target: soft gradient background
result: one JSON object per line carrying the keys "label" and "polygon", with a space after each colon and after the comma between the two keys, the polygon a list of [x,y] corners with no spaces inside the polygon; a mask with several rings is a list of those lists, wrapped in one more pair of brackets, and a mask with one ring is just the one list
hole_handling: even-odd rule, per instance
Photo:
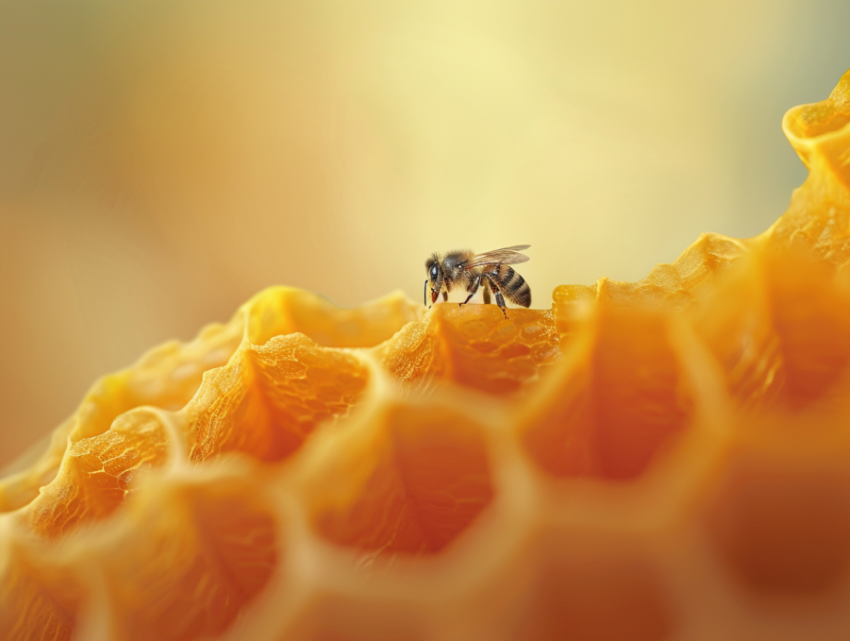
{"label": "soft gradient background", "polygon": [[779,130],[782,113],[793,105],[824,99],[850,64],[850,3],[842,2],[411,2],[46,2],[0,2],[0,465],[12,459],[69,415],[95,377],[131,363],[146,349],[170,338],[190,339],[206,322],[226,320],[243,301],[268,284],[288,284],[320,292],[341,305],[355,305],[399,287],[418,300],[428,253],[460,246],[480,250],[530,242],[532,261],[521,269],[533,288],[535,306],[547,307],[556,284],[592,282],[601,276],[638,280],[657,262],[670,262],[704,230],[746,238],[760,232],[781,214],[806,172]]}

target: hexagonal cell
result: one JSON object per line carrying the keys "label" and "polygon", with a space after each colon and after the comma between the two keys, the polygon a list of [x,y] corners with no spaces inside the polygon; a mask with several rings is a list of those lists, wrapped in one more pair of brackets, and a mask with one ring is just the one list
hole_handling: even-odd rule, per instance
{"label": "hexagonal cell", "polygon": [[86,589],[72,571],[60,564],[45,562],[36,551],[21,545],[13,544],[3,550],[4,566],[0,579],[0,629],[0,638],[13,640],[36,639],[49,639],[59,641],[71,641],[86,595]]}
{"label": "hexagonal cell", "polygon": [[724,370],[731,395],[743,406],[768,409],[779,404],[798,411],[829,394],[838,380],[847,375],[850,358],[850,294],[835,283],[832,267],[798,251],[787,249],[755,252],[751,258],[749,267],[724,285],[707,303],[697,319],[698,330]]}
{"label": "hexagonal cell", "polygon": [[847,370],[850,362],[850,295],[835,284],[832,269],[796,252],[787,251],[780,254],[774,253],[766,255],[764,261],[768,279],[773,325],[778,336],[783,356],[784,374],[783,401],[791,408],[801,408],[823,396]]}
{"label": "hexagonal cell", "polygon": [[298,449],[310,433],[323,421],[346,414],[359,399],[367,384],[369,372],[358,358],[344,351],[319,347],[303,334],[274,337],[264,345],[245,348],[239,358],[213,373],[205,381],[200,394],[189,408],[190,430],[193,440],[191,459],[198,462],[227,451],[239,451],[264,461],[281,461]]}
{"label": "hexagonal cell", "polygon": [[530,398],[526,405],[528,413],[519,427],[522,441],[530,456],[547,472],[558,477],[593,476],[616,480],[629,480],[641,475],[661,450],[690,424],[694,412],[692,396],[668,335],[668,317],[662,314],[639,309],[602,306],[598,311],[594,331],[574,340],[585,341],[576,349],[583,350],[577,360],[566,363],[537,395]]}
{"label": "hexagonal cell", "polygon": [[380,350],[383,365],[406,390],[425,388],[440,380],[448,381],[485,392],[498,395],[520,391],[537,381],[541,371],[560,359],[559,339],[550,312],[536,310],[510,309],[507,320],[495,305],[468,305],[461,307],[451,303],[438,305],[425,319],[407,326]]}
{"label": "hexagonal cell", "polygon": [[493,497],[490,467],[482,429],[478,424],[450,410],[439,407],[392,406],[379,410],[371,419],[369,430],[349,433],[344,440],[335,444],[333,455],[312,470],[306,495],[311,522],[319,534],[335,543],[386,556],[398,553],[412,555],[439,553],[470,526]]}
{"label": "hexagonal cell", "polygon": [[415,304],[399,293],[394,293],[372,302],[350,309],[338,307],[326,299],[310,292],[289,287],[272,287],[263,291],[245,305],[248,321],[248,338],[251,343],[258,346],[266,344],[272,337],[301,332],[319,345],[326,347],[372,347],[388,339],[406,324],[420,317],[422,312],[421,306]]}
{"label": "hexagonal cell", "polygon": [[634,283],[614,281],[602,277],[594,286],[570,285],[560,285],[553,293],[553,315],[559,332],[568,336],[580,328],[581,322],[594,304],[605,305],[611,304],[632,306],[661,305],[670,310],[682,310],[701,300],[716,278],[724,274],[747,253],[746,242],[716,234],[706,233],[690,246],[671,264],[657,264],[643,280]]}
{"label": "hexagonal cell", "polygon": [[590,553],[585,550],[584,554],[575,553],[557,558],[546,559],[542,565],[540,579],[525,596],[527,607],[520,617],[513,638],[534,641],[662,641],[673,638],[678,626],[674,610],[665,595],[661,581],[648,563],[639,559],[622,553],[610,552],[603,555]]}
{"label": "hexagonal cell", "polygon": [[102,377],[91,387],[74,415],[55,431],[47,451],[25,470],[14,476],[0,481],[0,512],[16,510],[36,498],[40,488],[50,483],[57,474],[68,445],[104,434],[119,416],[141,406],[151,406],[171,411],[180,409],[188,403],[200,386],[203,373],[226,363],[239,344],[243,332],[240,321],[236,319],[226,326],[212,325],[203,329],[195,340],[188,343],[169,342],[148,352],[132,368]]}
{"label": "hexagonal cell", "polygon": [[110,515],[133,489],[133,479],[141,471],[163,465],[168,459],[169,439],[166,429],[157,415],[149,410],[138,409],[119,416],[109,430],[99,435],[79,440],[71,445],[67,451],[58,475],[52,482],[42,488],[38,496],[18,514],[35,532],[48,537],[64,536],[80,523],[94,521]]}
{"label": "hexagonal cell", "polygon": [[155,348],[143,356],[132,368],[108,375],[98,380],[87,394],[75,416],[75,426],[70,435],[70,442],[100,434],[108,430],[116,417],[137,407],[151,406],[171,411],[180,410],[190,401],[200,387],[204,372],[224,365],[239,346],[243,330],[238,318],[226,326],[212,325],[204,328],[195,340],[185,344],[173,341]]}
{"label": "hexagonal cell", "polygon": [[210,637],[225,631],[264,587],[282,560],[277,545],[276,523],[269,509],[257,495],[257,490],[242,477],[224,477],[198,484],[169,482],[165,479],[146,485],[128,506],[127,521],[120,538],[108,542],[97,551],[97,561],[104,569],[112,616],[112,638],[128,641],[157,639],[179,641]]}
{"label": "hexagonal cell", "polygon": [[726,467],[708,502],[702,519],[710,540],[731,572],[751,593],[761,596],[816,596],[829,591],[847,578],[850,565],[850,475],[843,471],[803,467],[791,460],[781,460],[753,451],[744,451],[736,454]]}
{"label": "hexagonal cell", "polygon": [[278,638],[282,641],[289,641],[295,639],[306,641],[400,641],[426,641],[434,637],[428,634],[429,622],[426,615],[413,604],[400,599],[396,600],[369,599],[366,595],[322,593],[315,596],[310,603],[304,606],[296,618]]}

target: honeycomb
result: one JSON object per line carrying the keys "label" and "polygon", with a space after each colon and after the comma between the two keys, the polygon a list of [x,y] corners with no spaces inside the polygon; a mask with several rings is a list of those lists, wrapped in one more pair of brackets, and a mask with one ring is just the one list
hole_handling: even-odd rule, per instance
{"label": "honeycomb", "polygon": [[789,110],[782,128],[811,173],[784,215],[763,235],[743,241],[706,233],[670,265],[659,265],[641,282],[558,287],[550,310],[511,310],[507,320],[495,306],[439,304],[429,312],[397,293],[355,309],[341,309],[310,293],[283,287],[266,290],[244,305],[228,324],[207,327],[190,344],[169,343],[148,353],[135,366],[99,380],[39,458],[0,482],[0,634],[3,639],[356,641],[850,639],[850,71],[826,101]]}

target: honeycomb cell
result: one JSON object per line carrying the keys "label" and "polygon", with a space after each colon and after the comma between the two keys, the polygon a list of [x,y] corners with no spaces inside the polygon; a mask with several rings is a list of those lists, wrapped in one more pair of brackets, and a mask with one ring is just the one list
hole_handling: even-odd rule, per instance
{"label": "honeycomb cell", "polygon": [[736,453],[727,465],[706,508],[704,522],[711,541],[735,577],[754,594],[762,596],[815,596],[828,592],[847,579],[850,562],[850,474],[833,466],[821,468],[815,463],[803,467],[793,456],[774,457],[753,447]]}
{"label": "honeycomb cell", "polygon": [[669,319],[664,313],[638,308],[612,306],[601,306],[594,321],[577,343],[575,357],[564,364],[539,393],[527,402],[525,419],[518,428],[523,444],[534,461],[547,472],[558,477],[592,476],[615,480],[630,480],[641,475],[660,451],[692,421],[694,411],[693,400],[669,337]]}
{"label": "honeycomb cell", "polygon": [[769,286],[774,322],[783,356],[785,373],[784,402],[792,408],[801,408],[829,393],[838,380],[846,373],[850,357],[850,297],[847,292],[835,286],[831,273],[803,257],[790,257],[787,252],[780,255],[770,255]]}
{"label": "honeycomb cell", "polygon": [[623,306],[632,305],[644,306],[653,305],[682,311],[704,298],[712,288],[717,278],[727,273],[747,252],[747,241],[742,241],[717,234],[703,234],[672,263],[656,265],[645,279],[635,283],[620,282],[602,278],[594,286],[564,285],[557,287],[553,293],[553,314],[558,331],[563,334],[569,334],[575,331],[577,324],[596,301]]}
{"label": "honeycomb cell", "polygon": [[767,409],[780,404],[790,409],[799,410],[831,393],[836,383],[846,375],[850,361],[850,293],[836,282],[833,268],[795,250],[765,250],[754,253],[747,268],[736,275],[707,301],[697,320],[697,329],[723,368],[730,393],[738,403],[752,409],[756,407]]}
{"label": "honeycomb cell", "polygon": [[615,552],[609,552],[604,555],[590,553],[585,555],[575,554],[548,560],[542,569],[540,579],[528,597],[528,608],[521,618],[513,639],[525,641],[619,641],[626,639],[633,641],[662,641],[673,638],[677,628],[675,612],[665,596],[661,582],[647,562]]}
{"label": "honeycomb cell", "polygon": [[[788,111],[783,118],[783,130],[797,153],[815,177],[820,178],[825,175],[838,180],[845,190],[850,184],[850,176],[845,157],[850,132],[850,74],[845,73],[827,100],[818,103],[799,106]],[[832,233],[808,235],[807,240],[814,241],[810,246],[820,249],[835,237]],[[827,231],[837,231],[846,238],[847,234],[846,218],[847,210],[833,211],[833,217],[840,216],[846,224]],[[832,259],[846,260],[850,248],[837,246],[843,250]],[[789,216],[787,223],[798,222],[798,216]],[[791,211],[795,209],[793,201]],[[805,228],[809,225],[799,225]]]}
{"label": "honeycomb cell", "polygon": [[368,373],[361,360],[351,354],[318,346],[303,334],[274,337],[262,346],[248,346],[227,366],[213,372],[206,380],[199,396],[189,409],[190,426],[193,442],[191,457],[196,463],[224,452],[239,451],[264,461],[280,461],[298,449],[307,437],[321,422],[345,415],[361,396],[368,381]]}
{"label": "honeycomb cell", "polygon": [[14,471],[4,478],[0,479],[0,514],[10,512],[21,508],[29,503],[38,496],[39,488],[51,482],[57,474],[68,444],[68,435],[73,428],[74,420],[72,418],[67,420],[54,431],[49,440],[46,450],[36,458],[24,462],[30,455],[26,454],[14,464]]}
{"label": "honeycomb cell", "polygon": [[790,110],[785,116],[783,126],[796,150],[799,144],[810,144],[812,140],[842,132],[850,122],[850,75],[845,74],[831,93],[827,100],[813,104],[799,106]]}
{"label": "honeycomb cell", "polygon": [[73,571],[58,564],[42,561],[38,551],[13,543],[0,552],[4,558],[0,564],[0,638],[10,641],[27,641],[34,639],[56,641],[71,641],[84,602],[86,590]]}
{"label": "honeycomb cell", "polygon": [[334,543],[384,555],[401,554],[418,555],[438,553],[468,528],[493,497],[490,466],[481,426],[455,412],[439,407],[412,407],[395,405],[384,409],[374,417],[369,433],[354,433],[336,447],[334,457],[326,461],[311,479],[306,495],[312,524],[321,535]]}
{"label": "honeycomb cell", "polygon": [[388,339],[405,325],[421,315],[421,307],[412,303],[400,293],[391,294],[376,301],[352,309],[339,308],[326,299],[306,291],[288,287],[273,287],[263,291],[246,304],[244,308],[248,319],[248,340],[255,345],[263,345],[275,336],[301,332],[319,345],[326,347],[372,347]]}
{"label": "honeycomb cell", "polygon": [[101,434],[76,441],[69,447],[58,475],[52,482],[41,488],[39,496],[18,515],[27,520],[33,532],[48,537],[57,537],[68,533],[80,523],[98,520],[110,515],[133,489],[133,480],[141,471],[163,465],[168,460],[169,440],[166,430],[158,415],[148,410],[135,410],[118,417],[109,430]]}
{"label": "honeycomb cell", "polygon": [[716,279],[726,274],[747,252],[749,242],[730,238],[717,234],[706,233],[702,235],[678,257],[674,264],[660,264],[653,268],[645,279],[635,284],[623,283],[616,283],[605,293],[608,299],[619,303],[662,304],[673,309],[684,309],[701,300],[711,291]]}
{"label": "honeycomb cell", "polygon": [[156,481],[147,486],[131,505],[124,535],[97,554],[103,564],[113,623],[112,638],[122,641],[161,639],[165,641],[188,641],[220,634],[230,626],[242,610],[258,595],[282,560],[277,543],[276,522],[254,488],[242,477],[225,477],[201,483]]}
{"label": "honeycomb cell", "polygon": [[538,380],[541,373],[561,356],[558,337],[549,311],[511,309],[507,320],[495,305],[468,305],[461,307],[451,303],[436,305],[431,313],[421,321],[409,324],[379,351],[383,365],[406,391],[426,389],[436,383],[451,383],[497,395],[514,393],[526,389]]}
{"label": "honeycomb cell", "polygon": [[429,625],[426,617],[417,614],[416,609],[400,599],[370,601],[351,594],[324,593],[316,595],[278,639],[282,641],[297,639],[304,641],[400,641],[427,641],[433,637],[428,634]]}
{"label": "honeycomb cell", "polygon": [[141,406],[151,406],[170,411],[179,410],[189,402],[200,386],[204,372],[225,364],[237,348],[242,337],[242,324],[237,316],[228,326],[211,325],[204,329],[194,341],[184,344],[173,341],[152,350],[141,358],[138,364],[132,368],[102,378],[93,387],[87,395],[75,416],[75,426],[69,436],[70,442],[104,433],[119,415]]}
{"label": "honeycomb cell", "polygon": [[799,106],[788,111],[783,119],[783,130],[797,153],[811,171],[802,188],[794,192],[789,208],[768,232],[772,245],[806,250],[821,260],[837,267],[846,267],[850,258],[850,173],[847,163],[847,150],[850,145],[850,127],[848,123],[848,97],[850,93],[850,74],[845,74],[827,100],[814,104]]}
{"label": "honeycomb cell", "polygon": [[199,387],[204,372],[225,364],[239,344],[243,332],[240,321],[237,317],[227,326],[211,325],[203,329],[195,340],[185,344],[172,341],[149,351],[130,369],[105,376],[98,380],[87,393],[75,414],[56,431],[45,454],[27,470],[0,482],[0,513],[15,510],[35,499],[41,487],[50,482],[58,472],[60,463],[69,444],[101,435],[108,430],[117,417],[138,407],[149,406],[169,410],[179,410],[191,399]]}

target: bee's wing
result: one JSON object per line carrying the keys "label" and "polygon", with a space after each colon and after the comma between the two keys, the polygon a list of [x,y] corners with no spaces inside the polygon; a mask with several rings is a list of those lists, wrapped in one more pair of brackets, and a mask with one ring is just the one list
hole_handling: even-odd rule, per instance
{"label": "bee's wing", "polygon": [[519,252],[522,250],[528,249],[531,245],[517,245],[513,246],[494,250],[475,255],[468,264],[464,265],[464,269],[468,269],[480,266],[494,264],[516,264],[528,261],[529,257]]}

